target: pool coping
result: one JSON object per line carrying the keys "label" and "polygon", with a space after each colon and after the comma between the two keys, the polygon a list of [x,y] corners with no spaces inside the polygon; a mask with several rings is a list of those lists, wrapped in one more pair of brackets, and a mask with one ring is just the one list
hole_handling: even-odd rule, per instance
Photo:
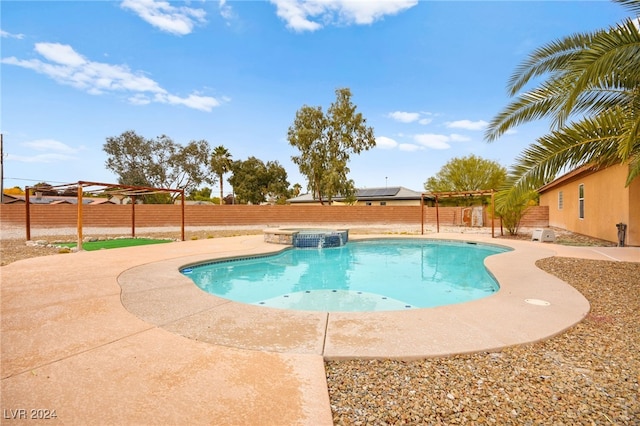
{"label": "pool coping", "polygon": [[495,351],[505,347],[543,340],[562,332],[582,320],[589,311],[589,303],[582,295],[566,283],[536,267],[534,261],[555,255],[552,245],[513,240],[497,240],[483,235],[447,234],[425,235],[358,235],[349,237],[353,241],[368,239],[400,238],[466,241],[507,247],[514,250],[488,257],[484,263],[500,285],[500,291],[483,299],[442,307],[380,312],[319,312],[286,310],[238,303],[206,293],[179,272],[180,268],[205,261],[274,253],[284,250],[286,246],[264,243],[241,252],[227,253],[205,253],[153,262],[128,269],[117,278],[122,290],[121,299],[124,307],[142,320],[181,336],[211,344],[250,350],[285,353],[320,355],[325,359],[376,358],[413,359],[485,351]]}

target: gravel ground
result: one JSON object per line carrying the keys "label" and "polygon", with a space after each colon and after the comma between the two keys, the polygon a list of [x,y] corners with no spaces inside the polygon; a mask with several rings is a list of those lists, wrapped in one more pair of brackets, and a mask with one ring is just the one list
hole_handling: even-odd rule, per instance
{"label": "gravel ground", "polygon": [[336,425],[433,424],[563,425],[594,425],[599,424],[640,425],[640,263],[609,262],[563,258],[548,258],[538,262],[539,267],[563,279],[579,290],[591,303],[592,309],[585,320],[563,334],[539,343],[509,348],[497,353],[481,353],[409,362],[386,360],[359,360],[327,362],[326,367],[334,421]]}
{"label": "gravel ground", "polygon": [[[355,360],[326,362],[326,370],[333,418],[336,425],[428,424],[433,425],[469,424],[524,425],[640,425],[640,263],[599,261],[554,257],[538,261],[537,266],[569,283],[581,292],[591,302],[591,310],[586,319],[566,332],[551,339],[533,344],[508,348],[500,352],[464,355],[407,362],[391,360]],[[2,265],[28,257],[57,254],[57,248],[29,247],[19,236],[11,238],[11,232],[3,230],[1,245]],[[186,239],[214,238],[224,236],[262,233],[260,228],[211,230],[194,230],[186,231]],[[608,245],[612,244],[557,230],[558,243],[576,245]],[[349,231],[353,233],[420,233],[414,229],[382,229],[362,228]],[[73,232],[45,232],[47,240],[75,240]],[[139,233],[155,237],[176,237],[176,231]],[[529,239],[531,234],[524,230],[519,237],[503,237]],[[97,229],[91,236],[101,236]]]}

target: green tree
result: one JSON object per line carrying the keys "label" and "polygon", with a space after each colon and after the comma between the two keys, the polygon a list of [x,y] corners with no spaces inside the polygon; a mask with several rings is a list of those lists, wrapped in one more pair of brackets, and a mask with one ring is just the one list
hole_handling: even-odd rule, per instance
{"label": "green tree", "polygon": [[[488,141],[496,140],[507,131],[523,123],[543,118],[551,118],[551,132],[540,138],[520,155],[510,170],[506,186],[496,199],[497,209],[517,206],[528,191],[536,189],[554,179],[560,172],[589,164],[603,167],[615,164],[629,164],[627,186],[640,174],[640,31],[637,19],[628,18],[614,27],[589,33],[579,33],[552,42],[536,50],[518,67],[508,83],[509,94],[517,97],[491,121],[485,136]],[[636,14],[636,18],[640,15],[640,3],[636,0],[616,0]],[[524,86],[535,80],[540,83],[530,90],[523,91]]]}
{"label": "green tree", "polygon": [[224,183],[223,175],[231,171],[232,161],[232,157],[230,153],[227,148],[221,145],[214,148],[210,163],[211,169],[217,176],[220,184],[220,201],[221,205],[224,201],[223,194],[223,181]]}
{"label": "green tree", "polygon": [[308,180],[308,187],[321,204],[326,200],[329,204],[336,195],[349,196],[355,192],[355,183],[347,177],[350,170],[347,166],[351,154],[358,154],[375,146],[374,129],[366,126],[366,120],[361,113],[356,113],[356,107],[351,101],[351,90],[346,88],[336,90],[336,100],[324,114],[321,107],[311,107],[306,105],[297,111],[294,122],[288,131],[288,142],[300,151],[300,155],[292,156],[292,161],[298,165],[300,171]]}
{"label": "green tree", "polygon": [[46,182],[40,182],[30,188],[30,195],[35,195],[36,191],[40,193],[44,196],[55,196],[59,195],[57,190],[50,184]]}
{"label": "green tree", "polygon": [[276,161],[270,161],[265,163],[254,157],[250,157],[245,161],[234,161],[231,166],[232,176],[228,179],[234,189],[234,192],[239,203],[246,203],[259,204],[269,200],[279,200],[288,196],[288,184],[286,170]]}
{"label": "green tree", "polygon": [[[211,179],[209,169],[210,148],[207,142],[203,140],[190,142],[185,146],[179,145],[167,136],[163,135],[153,139],[146,139],[132,131],[127,131],[119,136],[107,138],[103,148],[108,155],[105,167],[119,176],[118,183],[125,185],[133,185],[173,189],[183,189],[188,193],[196,188],[203,182],[214,184],[216,179]],[[166,198],[166,202],[171,202],[175,195]],[[155,197],[159,201],[164,197]]]}
{"label": "green tree", "polygon": [[533,190],[519,194],[517,198],[511,196],[509,204],[502,203],[500,207],[496,206],[496,215],[502,219],[502,225],[506,228],[510,235],[517,235],[519,230],[520,224],[523,217],[529,208],[538,204],[538,195],[537,191]]}
{"label": "green tree", "polygon": [[200,189],[195,189],[190,192],[187,197],[188,200],[195,201],[209,201],[209,203],[212,199],[212,189],[209,187],[205,187]]}
{"label": "green tree", "polygon": [[23,195],[25,194],[23,189],[22,188],[18,186],[14,186],[14,187],[7,189],[4,190],[4,193],[10,195]]}
{"label": "green tree", "polygon": [[291,196],[291,192],[289,189],[289,185],[287,173],[284,167],[280,165],[278,161],[270,161],[266,163],[266,168],[267,172],[265,181],[267,182],[266,191],[267,197],[273,202],[277,204],[286,204],[287,199]]}
{"label": "green tree", "polygon": [[474,155],[463,157],[457,157],[452,159],[445,164],[435,176],[428,178],[424,185],[425,189],[430,192],[453,192],[497,189],[503,184],[506,177],[506,169],[497,162],[481,158]]}

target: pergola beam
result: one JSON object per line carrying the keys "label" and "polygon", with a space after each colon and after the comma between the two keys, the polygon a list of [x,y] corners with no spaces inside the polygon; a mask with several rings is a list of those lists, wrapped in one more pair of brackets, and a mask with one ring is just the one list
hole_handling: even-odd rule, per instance
{"label": "pergola beam", "polygon": [[492,238],[495,238],[495,230],[493,214],[495,213],[495,190],[492,189],[488,190],[457,191],[446,192],[421,193],[422,226],[421,230],[424,235],[424,201],[425,197],[430,197],[435,199],[437,232],[439,233],[440,226],[439,221],[439,205],[438,201],[440,197],[461,197],[491,195],[492,216],[491,221]]}
{"label": "pergola beam", "polygon": [[[132,198],[131,226],[132,226],[131,236],[135,238],[135,197],[137,196],[154,194],[159,193],[176,193],[181,195],[181,240],[185,241],[185,207],[184,209],[185,198],[184,189],[161,188],[118,184],[84,181],[79,181],[76,183],[51,186],[47,186],[47,189],[67,190],[71,189],[75,189],[77,200],[77,244],[78,250],[82,249],[83,232],[82,228],[83,216],[83,195],[89,193],[106,192],[113,195],[124,195]],[[29,189],[39,190],[37,186],[32,188],[28,187],[25,188],[25,195],[26,235],[28,241],[31,237],[30,206]],[[84,190],[92,187],[99,187],[95,189]]]}

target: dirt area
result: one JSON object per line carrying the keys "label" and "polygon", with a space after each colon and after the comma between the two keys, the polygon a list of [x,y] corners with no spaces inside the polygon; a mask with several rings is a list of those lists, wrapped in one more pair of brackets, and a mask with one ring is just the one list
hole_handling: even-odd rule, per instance
{"label": "dirt area", "polygon": [[[63,229],[41,230],[34,231],[31,243],[25,240],[23,229],[3,230],[3,234],[0,240],[0,267],[25,258],[62,254],[67,251],[54,246],[58,242],[69,242],[76,241],[77,237],[70,228]],[[246,227],[239,229],[185,229],[185,240],[192,240],[216,238],[243,235],[254,235],[262,233],[263,227]],[[351,234],[377,234],[420,235],[420,227],[410,226],[374,226],[360,227],[338,226],[336,228],[345,227],[349,229]],[[592,238],[558,229],[554,229],[556,237],[556,244],[579,246],[616,246],[610,242]],[[181,236],[179,230],[169,229],[153,229],[138,233],[136,237],[163,238],[177,239]],[[103,239],[112,238],[120,236],[129,236],[126,232],[116,233],[111,230],[104,229],[91,232],[84,232],[85,237]],[[489,228],[442,228],[441,232],[456,232],[474,234],[480,233],[484,234],[492,232]],[[534,229],[526,229],[519,232],[518,236],[500,235],[500,230],[495,231],[498,239],[511,239],[530,240]],[[435,229],[425,229],[425,233],[434,233]]]}
{"label": "dirt area", "polygon": [[[39,236],[32,239],[32,242],[27,242],[25,238],[17,239],[13,238],[0,240],[0,267],[16,261],[29,258],[43,256],[63,254],[69,251],[55,246],[57,242],[73,242],[77,240],[77,235],[73,234],[62,235]],[[251,230],[230,230],[208,231],[185,231],[185,240],[191,240],[226,237],[241,235],[250,235],[262,233],[262,230],[253,229]],[[176,239],[180,236],[179,232],[160,231],[136,235],[142,239],[143,237],[163,239],[162,238]],[[105,239],[128,235],[117,235],[104,233],[102,234],[91,234],[90,238]]]}

